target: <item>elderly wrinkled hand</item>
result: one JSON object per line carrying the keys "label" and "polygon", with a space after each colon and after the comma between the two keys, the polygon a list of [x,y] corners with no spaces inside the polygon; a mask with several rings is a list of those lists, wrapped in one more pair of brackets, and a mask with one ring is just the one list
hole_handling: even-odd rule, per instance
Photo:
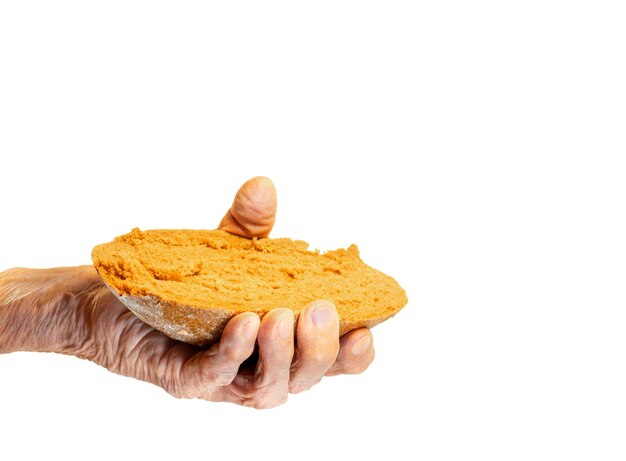
{"label": "elderly wrinkled hand", "polygon": [[[173,340],[144,323],[122,305],[102,282],[92,266],[40,270],[26,269],[12,269],[0,274],[0,353],[20,350],[49,351],[75,355],[95,362],[116,373],[137,378],[160,386],[175,397],[198,398],[213,401],[226,401],[257,408],[270,408],[285,402],[289,393],[297,393],[309,389],[325,376],[360,373],[366,369],[374,358],[372,337],[368,328],[359,328],[339,337],[339,317],[331,301],[317,300],[304,308],[295,326],[293,312],[288,309],[274,309],[261,319],[253,312],[240,313],[229,321],[219,342],[208,348],[201,348]],[[219,225],[220,229],[248,238],[268,236],[274,224],[276,212],[276,192],[271,180],[258,176],[245,183],[237,193],[233,203]]]}

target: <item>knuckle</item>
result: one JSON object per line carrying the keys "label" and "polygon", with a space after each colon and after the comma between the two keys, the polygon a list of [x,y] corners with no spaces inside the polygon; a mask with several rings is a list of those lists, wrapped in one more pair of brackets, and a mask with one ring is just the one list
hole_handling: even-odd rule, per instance
{"label": "knuckle", "polygon": [[212,369],[206,372],[206,378],[212,385],[219,386],[224,386],[230,384],[236,376],[236,372],[231,370]]}
{"label": "knuckle", "polygon": [[321,379],[311,383],[312,382],[297,381],[291,382],[289,386],[289,392],[293,394],[296,394],[309,390],[311,387],[320,382]]}
{"label": "knuckle", "polygon": [[258,398],[261,396],[270,395],[273,391],[273,389],[277,388],[279,384],[279,381],[275,379],[266,379],[255,383],[252,391],[250,394],[251,398]]}
{"label": "knuckle", "polygon": [[227,349],[226,353],[224,354],[224,358],[227,362],[240,364],[239,363],[245,358],[241,350],[237,348],[230,348],[232,349]]}
{"label": "knuckle", "polygon": [[293,394],[297,394],[304,391],[308,389],[304,384],[299,382],[294,382],[296,383],[290,383],[289,388],[289,392]]}
{"label": "knuckle", "polygon": [[233,345],[234,346],[224,347],[220,352],[223,357],[226,361],[239,363],[240,362],[247,357],[244,350],[240,347]]}
{"label": "knuckle", "polygon": [[260,386],[256,386],[254,392],[243,398],[241,404],[250,407],[257,409],[267,409],[276,407],[285,403],[288,399],[288,386],[280,386],[274,383],[267,384],[264,384]]}
{"label": "knuckle", "polygon": [[327,365],[329,366],[333,363],[335,359],[337,354],[333,350],[329,350],[320,348],[316,348],[305,352],[305,361],[314,366],[318,366],[319,367]]}
{"label": "knuckle", "polygon": [[281,394],[276,394],[269,396],[265,396],[255,401],[254,408],[261,409],[269,409],[274,408],[283,404],[287,402],[288,398],[288,393],[279,393]]}
{"label": "knuckle", "polygon": [[320,365],[325,363],[329,361],[329,354],[322,350],[317,349],[311,352],[307,353],[307,358],[306,356],[307,361],[313,365]]}

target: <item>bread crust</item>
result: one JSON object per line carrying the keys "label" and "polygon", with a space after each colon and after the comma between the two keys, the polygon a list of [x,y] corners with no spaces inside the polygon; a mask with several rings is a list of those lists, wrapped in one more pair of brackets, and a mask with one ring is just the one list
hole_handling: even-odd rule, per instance
{"label": "bread crust", "polygon": [[[206,346],[219,341],[221,334],[227,323],[235,314],[231,311],[219,308],[201,309],[167,301],[154,296],[120,296],[112,289],[119,300],[141,320],[170,337],[174,339],[199,346]],[[393,316],[393,314],[388,317],[346,321],[340,321],[340,335],[361,327],[371,328]],[[295,313],[295,320],[294,325],[296,325],[299,314]]]}

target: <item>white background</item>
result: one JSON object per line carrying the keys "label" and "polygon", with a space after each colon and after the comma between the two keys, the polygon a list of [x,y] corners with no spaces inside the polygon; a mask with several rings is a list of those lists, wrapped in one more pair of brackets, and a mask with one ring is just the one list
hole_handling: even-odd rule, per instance
{"label": "white background", "polygon": [[573,459],[613,460],[626,458],[626,295],[625,149],[626,145],[626,16],[619,2],[590,1],[460,2],[339,1],[293,2],[143,2],[7,1],[0,3],[0,270],[15,266],[45,267],[88,263],[91,248],[133,228],[214,228],[241,182],[257,174],[273,177],[279,193],[279,216],[273,235],[302,238],[324,251],[357,242],[367,263],[396,277],[411,299],[404,311],[374,330],[378,358],[364,375],[330,378],[276,410],[256,411],[227,404],[176,400],[154,386],[110,373],[94,364],[55,354],[16,353],[0,357],[0,459],[117,459],[358,459],[460,460]]}

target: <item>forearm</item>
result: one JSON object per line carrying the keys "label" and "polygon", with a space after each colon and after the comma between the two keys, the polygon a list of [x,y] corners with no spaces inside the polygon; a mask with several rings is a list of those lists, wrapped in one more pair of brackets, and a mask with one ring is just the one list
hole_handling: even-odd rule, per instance
{"label": "forearm", "polygon": [[86,325],[79,310],[80,295],[94,283],[93,269],[88,266],[47,269],[34,269],[16,268],[0,273],[0,353],[19,351],[35,351],[73,354],[82,349],[87,336]]}

